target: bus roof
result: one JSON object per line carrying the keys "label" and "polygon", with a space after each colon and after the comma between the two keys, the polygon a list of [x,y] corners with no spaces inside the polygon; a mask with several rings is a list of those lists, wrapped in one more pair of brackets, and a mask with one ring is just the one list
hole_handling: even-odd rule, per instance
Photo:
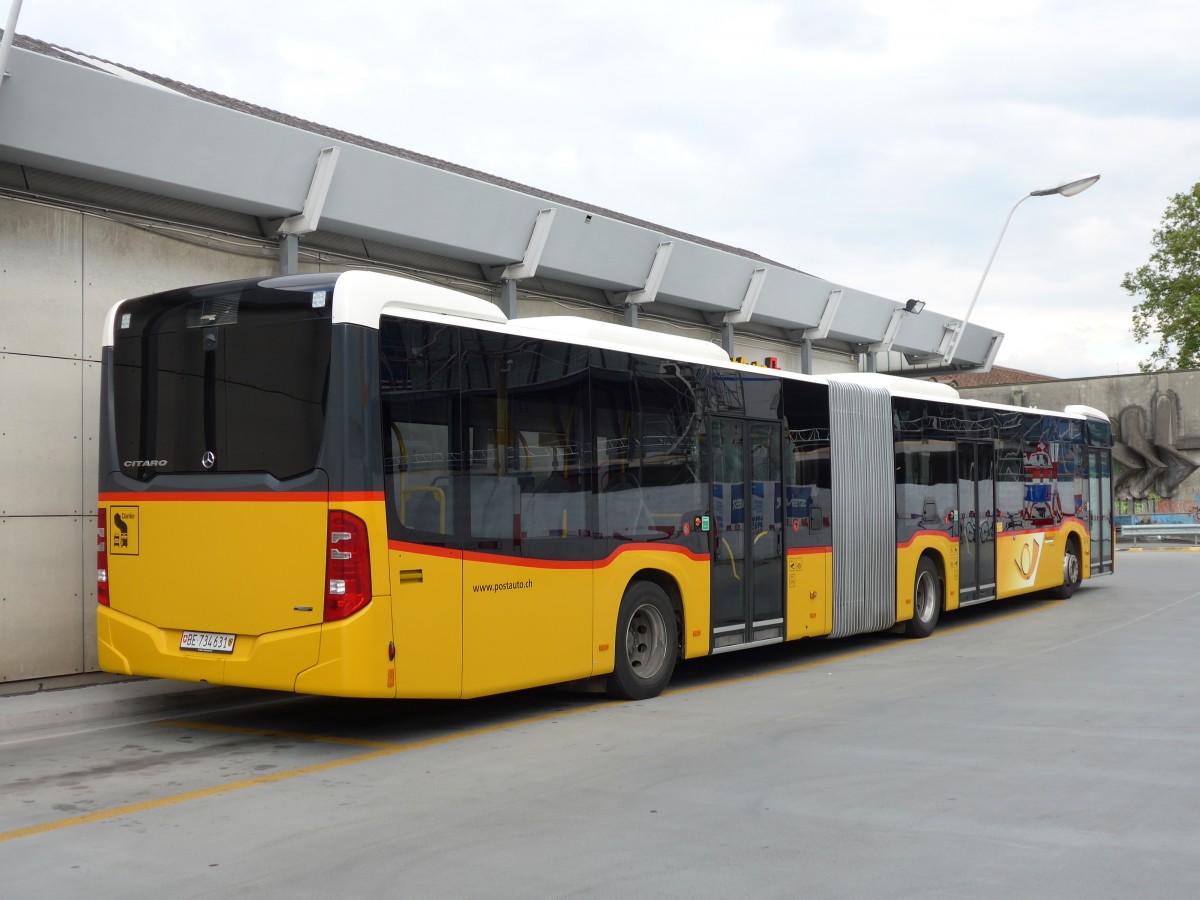
{"label": "bus roof", "polygon": [[603,346],[638,354],[701,362],[725,366],[730,364],[729,356],[721,347],[701,339],[636,328],[621,324],[566,315],[523,318],[509,323],[523,331],[533,330],[562,341]]}
{"label": "bus roof", "polygon": [[338,276],[335,284],[333,318],[335,324],[346,322],[378,329],[380,316],[388,314],[398,315],[413,312],[455,317],[500,324],[508,323],[508,319],[496,305],[485,299],[451,288],[397,276],[365,271],[348,271]]}

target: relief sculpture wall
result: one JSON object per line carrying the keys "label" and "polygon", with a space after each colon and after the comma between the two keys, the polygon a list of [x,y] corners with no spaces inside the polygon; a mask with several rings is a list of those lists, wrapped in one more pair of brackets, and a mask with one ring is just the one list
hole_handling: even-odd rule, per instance
{"label": "relief sculpture wall", "polygon": [[1184,454],[1185,450],[1200,449],[1200,435],[1180,435],[1180,399],[1174,391],[1155,391],[1147,408],[1139,405],[1128,405],[1116,417],[1116,441],[1113,448],[1113,457],[1121,466],[1115,486],[1117,497],[1142,500],[1154,497],[1173,499],[1179,492],[1180,487],[1199,466]]}

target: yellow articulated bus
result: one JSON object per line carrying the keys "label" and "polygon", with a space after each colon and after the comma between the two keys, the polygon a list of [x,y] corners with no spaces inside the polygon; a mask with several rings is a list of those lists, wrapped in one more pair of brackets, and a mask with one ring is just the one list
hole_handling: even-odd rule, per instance
{"label": "yellow articulated bus", "polygon": [[100,665],[112,672],[329,695],[460,699],[540,685],[603,679],[612,696],[642,700],[663,691],[678,660],[790,640],[887,630],[925,637],[945,610],[1046,589],[1065,595],[1113,566],[1110,422],[1082,406],[1054,413],[965,401],[946,386],[874,375],[811,377],[737,364],[710,343],[575,317],[506,318],[490,301],[454,290],[373,272],[240,280],[122,301],[108,314],[103,361],[98,561],[98,636]]}

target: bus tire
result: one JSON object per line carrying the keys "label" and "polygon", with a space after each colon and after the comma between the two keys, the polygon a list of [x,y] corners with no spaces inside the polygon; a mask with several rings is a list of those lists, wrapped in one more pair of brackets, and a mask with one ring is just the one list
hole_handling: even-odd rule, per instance
{"label": "bus tire", "polygon": [[1063,560],[1063,582],[1061,586],[1051,591],[1051,596],[1058,599],[1067,599],[1072,596],[1082,580],[1082,571],[1081,554],[1078,539],[1073,535],[1068,537]]}
{"label": "bus tire", "polygon": [[913,615],[906,625],[904,632],[907,637],[924,638],[932,634],[937,624],[943,602],[943,584],[938,568],[928,556],[923,556],[918,563],[914,582]]}
{"label": "bus tire", "polygon": [[676,617],[666,593],[657,585],[647,581],[635,581],[627,589],[621,603],[617,623],[614,672],[608,677],[607,688],[609,696],[617,699],[642,700],[658,696],[667,685],[672,675],[678,652],[679,641]]}

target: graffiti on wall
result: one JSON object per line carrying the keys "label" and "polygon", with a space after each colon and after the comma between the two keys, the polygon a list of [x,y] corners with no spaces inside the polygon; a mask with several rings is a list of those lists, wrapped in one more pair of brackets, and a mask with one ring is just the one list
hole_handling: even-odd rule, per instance
{"label": "graffiti on wall", "polygon": [[1117,419],[1117,433],[1112,456],[1122,467],[1114,488],[1118,496],[1135,500],[1174,498],[1181,485],[1200,465],[1189,457],[1181,446],[1200,447],[1200,436],[1184,436],[1179,433],[1180,408],[1178,395],[1173,391],[1155,391],[1148,408],[1135,405],[1124,407]]}

